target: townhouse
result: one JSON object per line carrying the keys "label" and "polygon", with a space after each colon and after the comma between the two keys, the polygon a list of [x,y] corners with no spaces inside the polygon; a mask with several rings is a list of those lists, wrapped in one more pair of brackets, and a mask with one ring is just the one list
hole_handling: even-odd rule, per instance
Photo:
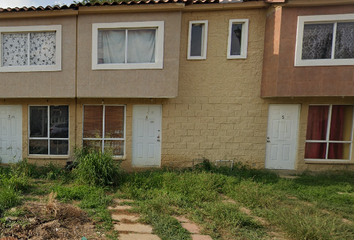
{"label": "townhouse", "polygon": [[350,87],[353,82],[351,33],[354,28],[354,6],[350,0],[328,1],[317,0],[220,2],[213,1],[170,1],[152,2],[74,5],[58,7],[1,9],[0,15],[1,48],[0,87],[0,155],[3,163],[15,162],[22,158],[42,164],[52,161],[62,164],[72,159],[75,147],[86,146],[113,150],[114,156],[127,169],[146,167],[190,167],[194,160],[206,158],[212,161],[229,159],[260,168],[311,170],[340,169],[351,169],[353,162],[352,153],[353,94]]}

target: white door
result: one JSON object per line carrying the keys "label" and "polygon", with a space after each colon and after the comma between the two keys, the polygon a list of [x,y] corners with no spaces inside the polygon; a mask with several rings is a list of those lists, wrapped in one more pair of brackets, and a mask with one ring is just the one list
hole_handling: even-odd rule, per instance
{"label": "white door", "polygon": [[273,104],[269,106],[268,127],[266,149],[266,162],[265,167],[269,169],[295,169],[295,161],[297,154],[298,124],[299,126],[299,114],[300,106],[295,104],[287,105]]}
{"label": "white door", "polygon": [[0,108],[0,157],[2,163],[12,163],[17,162],[22,159],[22,105],[16,105],[6,106],[2,105]]}
{"label": "white door", "polygon": [[133,109],[132,150],[132,166],[150,167],[154,166],[159,167],[161,164],[161,132],[162,110],[162,105],[134,105]]}

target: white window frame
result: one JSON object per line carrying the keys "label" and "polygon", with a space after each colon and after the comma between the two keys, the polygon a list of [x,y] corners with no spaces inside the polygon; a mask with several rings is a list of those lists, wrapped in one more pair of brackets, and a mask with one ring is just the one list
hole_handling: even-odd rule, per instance
{"label": "white window frame", "polygon": [[[304,16],[298,16],[297,30],[296,39],[295,51],[295,55],[294,66],[326,66],[347,65],[354,65],[354,59],[334,59],[335,44],[336,38],[336,27],[338,22],[354,22],[354,14],[341,14],[337,15],[326,15]],[[302,51],[303,39],[304,25],[308,23],[312,24],[321,23],[334,23],[334,27],[332,47],[332,59],[310,59],[302,60]]]}
{"label": "white window frame", "polygon": [[[202,21],[189,21],[189,25],[188,44],[188,48],[187,59],[192,60],[201,60],[206,59],[207,53],[207,45],[208,27],[208,20],[204,20]],[[203,24],[202,39],[201,52],[201,56],[191,56],[191,50],[192,27],[192,26],[196,24]]]}
{"label": "white window frame", "polygon": [[[68,108],[68,138],[51,138],[50,135],[50,108],[51,106],[55,106],[57,105],[29,105],[28,108],[28,155],[31,156],[45,156],[62,157],[66,157],[70,155],[70,110],[70,106],[65,104],[61,105],[59,104],[58,106],[67,106]],[[30,137],[30,127],[31,107],[47,107],[47,117],[48,115],[47,130],[48,136],[46,137]],[[29,147],[29,141],[32,140],[47,140],[48,142],[48,154],[30,154]],[[52,154],[50,154],[50,141],[52,140],[67,140],[68,142],[68,154],[64,155]]]}
{"label": "white window frame", "polygon": [[[85,104],[83,105],[82,120],[83,121],[82,128],[82,135],[83,137],[84,131],[84,123],[85,125],[84,116],[84,107],[87,106],[103,106],[103,110],[102,127],[102,137],[100,138],[86,138],[82,137],[82,145],[83,147],[83,144],[84,140],[101,141],[102,141],[101,151],[104,152],[104,141],[108,140],[109,141],[124,141],[124,151],[122,156],[118,155],[115,155],[112,157],[117,158],[125,158],[126,154],[126,105],[116,104],[115,105],[109,104]],[[108,106],[123,106],[124,108],[124,134],[123,138],[105,138],[105,107]]]}
{"label": "white window frame", "polygon": [[[42,25],[40,26],[27,26],[5,27],[0,27],[0,35],[1,39],[0,54],[1,61],[0,66],[0,72],[20,72],[43,71],[61,71],[61,60],[62,30],[62,25]],[[2,66],[3,61],[2,56],[3,56],[2,49],[2,34],[9,33],[32,33],[35,32],[56,32],[56,65],[38,65],[16,66]]]}
{"label": "white window frame", "polygon": [[[247,57],[248,41],[249,23],[249,19],[230,19],[229,22],[228,44],[227,47],[227,59],[246,59]],[[241,44],[240,55],[231,55],[230,51],[231,51],[232,28],[232,26],[233,24],[242,24],[242,31]]]}
{"label": "white window frame", "polygon": [[[327,147],[326,148],[326,154],[325,159],[316,159],[306,158],[303,160],[308,161],[326,161],[343,162],[347,162],[351,160],[352,154],[353,135],[354,119],[354,105],[347,104],[343,104],[337,103],[339,104],[312,104],[308,106],[329,106],[328,116],[327,129],[326,136],[326,140],[305,140],[305,143],[326,143]],[[332,107],[335,105],[343,105],[352,106],[353,108],[352,125],[351,127],[352,131],[351,136],[351,140],[349,141],[341,141],[329,140],[331,122],[332,112]],[[329,145],[331,143],[348,143],[350,144],[349,151],[349,159],[328,159]],[[308,111],[309,113],[309,108]]]}
{"label": "white window frame", "polygon": [[[164,21],[147,21],[145,22],[127,22],[105,23],[93,23],[92,26],[92,70],[117,69],[163,69],[163,62],[164,40]],[[98,30],[102,29],[106,30],[115,29],[123,29],[121,30],[130,29],[141,29],[145,28],[156,28],[155,47],[155,63],[120,63],[102,64],[98,64]]]}

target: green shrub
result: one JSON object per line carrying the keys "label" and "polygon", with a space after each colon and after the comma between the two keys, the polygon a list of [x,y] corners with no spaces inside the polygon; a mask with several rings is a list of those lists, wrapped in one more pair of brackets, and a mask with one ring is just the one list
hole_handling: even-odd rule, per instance
{"label": "green shrub", "polygon": [[15,191],[24,191],[28,190],[30,186],[28,177],[27,177],[23,174],[16,174],[12,173],[8,175],[2,174],[0,177],[0,186],[11,189]]}
{"label": "green shrub", "polygon": [[114,161],[112,157],[112,153],[109,151],[102,152],[96,149],[88,149],[85,148],[76,150],[75,157],[76,155],[75,161],[76,167],[74,171],[75,176],[80,183],[86,184],[94,186],[105,186],[110,185],[117,184],[121,171],[120,164]]}
{"label": "green shrub", "polygon": [[5,210],[18,205],[21,201],[20,202],[20,197],[18,193],[12,188],[8,187],[2,187],[4,188],[0,188],[0,216],[2,215]]}
{"label": "green shrub", "polygon": [[27,177],[36,177],[38,174],[38,167],[34,164],[28,163],[27,159],[23,159],[23,160],[11,165],[11,170],[12,174],[21,175],[23,175]]}

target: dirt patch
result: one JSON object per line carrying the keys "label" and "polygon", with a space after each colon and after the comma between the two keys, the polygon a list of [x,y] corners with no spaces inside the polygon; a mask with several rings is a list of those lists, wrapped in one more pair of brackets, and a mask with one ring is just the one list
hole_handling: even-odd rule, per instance
{"label": "dirt patch", "polygon": [[27,240],[25,239],[37,240],[58,239],[62,240],[73,239],[80,239],[84,237],[91,239],[106,239],[105,236],[99,235],[95,227],[95,223],[88,217],[87,213],[73,205],[61,203],[54,200],[55,196],[52,192],[49,196],[48,203],[30,202],[25,202],[22,206],[18,207],[25,213],[18,217],[11,217],[13,216],[6,217],[5,223],[0,223],[0,237],[13,237],[16,239]]}

